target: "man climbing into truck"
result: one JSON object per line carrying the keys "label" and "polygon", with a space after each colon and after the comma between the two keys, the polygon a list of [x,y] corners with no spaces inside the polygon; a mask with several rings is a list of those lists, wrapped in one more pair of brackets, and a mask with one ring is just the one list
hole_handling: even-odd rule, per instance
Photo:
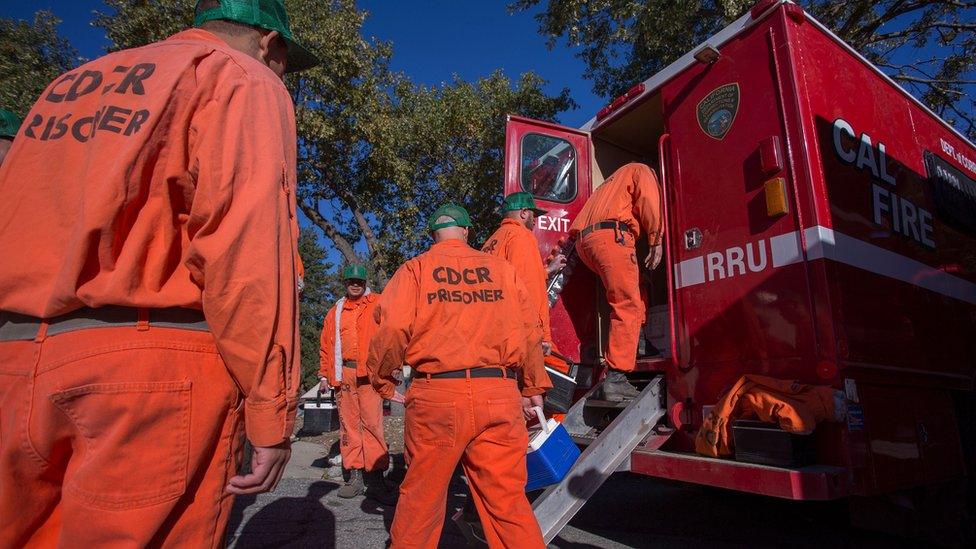
{"label": "man climbing into truck", "polygon": [[620,401],[635,398],[639,392],[629,383],[626,374],[635,370],[639,338],[645,315],[645,307],[639,292],[639,268],[636,252],[636,241],[645,236],[650,249],[644,261],[645,267],[652,270],[658,266],[662,257],[661,192],[656,176],[648,166],[638,163],[629,163],[615,171],[589,198],[570,228],[570,233],[577,236],[576,248],[579,258],[588,268],[598,275],[606,291],[606,297],[611,310],[609,335],[604,361],[609,370],[604,381],[603,391],[605,400]]}

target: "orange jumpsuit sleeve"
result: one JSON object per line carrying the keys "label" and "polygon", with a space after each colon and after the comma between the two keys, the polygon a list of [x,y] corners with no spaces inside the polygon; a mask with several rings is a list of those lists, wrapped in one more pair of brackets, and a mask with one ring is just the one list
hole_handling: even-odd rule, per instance
{"label": "orange jumpsuit sleeve", "polygon": [[507,259],[515,266],[516,272],[522,275],[522,280],[528,293],[530,301],[534,305],[542,324],[542,341],[548,342],[552,341],[548,300],[546,285],[547,276],[538,249],[533,238],[527,238],[517,237],[510,240],[510,247]]}
{"label": "orange jumpsuit sleeve", "polygon": [[402,367],[408,344],[411,338],[418,307],[419,282],[412,263],[408,262],[399,268],[384,289],[374,314],[378,325],[370,343],[367,367],[372,384],[383,399],[392,399],[397,384],[393,377],[394,372]]}
{"label": "orange jumpsuit sleeve", "polygon": [[633,164],[634,168],[628,183],[628,189],[633,201],[633,213],[642,230],[646,234],[648,243],[653,246],[659,244],[661,240],[661,198],[659,184],[653,170],[643,164]]}
{"label": "orange jumpsuit sleeve", "polygon": [[322,333],[320,339],[320,363],[319,376],[325,378],[328,385],[334,388],[339,386],[335,379],[335,365],[334,361],[335,353],[335,320],[336,308],[334,305],[328,312],[324,320]]}
{"label": "orange jumpsuit sleeve", "polygon": [[193,282],[201,288],[202,309],[224,363],[244,394],[244,417],[246,434],[254,446],[271,446],[290,439],[294,426],[300,371],[297,334],[296,235],[292,234],[295,205],[292,187],[295,180],[294,115],[290,98],[281,83],[247,74],[223,83],[217,95],[195,115],[191,123],[190,172],[197,186],[187,221],[188,248],[185,262]]}
{"label": "orange jumpsuit sleeve", "polygon": [[525,353],[521,363],[522,375],[522,395],[526,397],[544,394],[552,385],[550,378],[545,370],[543,353],[541,348],[542,334],[541,321],[536,307],[520,277],[516,274],[515,279],[516,292],[518,296],[519,306],[525,336]]}

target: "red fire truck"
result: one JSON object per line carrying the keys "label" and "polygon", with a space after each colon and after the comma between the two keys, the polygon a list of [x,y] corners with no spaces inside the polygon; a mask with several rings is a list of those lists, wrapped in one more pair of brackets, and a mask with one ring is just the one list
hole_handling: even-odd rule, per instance
{"label": "red fire truck", "polygon": [[[624,163],[639,161],[656,168],[663,190],[667,253],[661,268],[650,274],[646,337],[661,353],[639,361],[639,369],[661,381],[660,411],[633,442],[620,468],[647,475],[797,500],[868,499],[893,493],[914,495],[934,486],[963,486],[974,456],[974,381],[976,374],[976,147],[797,5],[785,0],[760,0],[751,11],[700,46],[611,103],[579,130],[510,115],[507,128],[505,193],[528,189],[549,214],[539,217],[535,231],[543,257],[558,244],[594,188]],[[751,373],[833,387],[846,395],[846,422],[822,423],[815,432],[815,464],[798,467],[778,467],[695,455],[693,441],[703,417],[742,375]],[[560,351],[582,365],[578,378],[583,388],[595,378],[605,332],[598,279],[581,266],[571,276],[552,310],[553,337]],[[550,526],[536,509],[549,540],[567,519],[565,510],[582,503],[564,501],[549,510]],[[571,492],[572,477],[548,492]]]}

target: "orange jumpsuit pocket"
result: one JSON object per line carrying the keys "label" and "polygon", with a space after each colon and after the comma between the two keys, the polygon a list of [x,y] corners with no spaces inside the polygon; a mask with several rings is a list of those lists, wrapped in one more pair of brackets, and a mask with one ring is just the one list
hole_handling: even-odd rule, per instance
{"label": "orange jumpsuit pocket", "polygon": [[408,404],[405,420],[408,424],[408,430],[411,436],[416,442],[429,445],[444,447],[451,447],[455,445],[457,433],[456,418],[456,407],[454,402],[436,402],[421,400],[414,398]]}
{"label": "orange jumpsuit pocket", "polygon": [[137,382],[89,384],[52,393],[50,399],[71,421],[83,442],[80,465],[65,478],[65,492],[91,507],[107,510],[134,509],[153,505],[179,498],[186,490],[187,464],[189,457],[191,381],[173,381],[169,382]]}
{"label": "orange jumpsuit pocket", "polygon": [[487,399],[487,408],[489,419],[489,428],[497,429],[500,439],[508,441],[515,441],[525,436],[526,431],[521,402],[521,398],[506,398],[502,399]]}

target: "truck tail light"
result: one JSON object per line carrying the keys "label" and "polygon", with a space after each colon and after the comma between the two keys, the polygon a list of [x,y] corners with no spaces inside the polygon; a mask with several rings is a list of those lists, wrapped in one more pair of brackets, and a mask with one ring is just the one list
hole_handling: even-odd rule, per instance
{"label": "truck tail light", "polygon": [[760,162],[760,166],[763,172],[770,175],[782,171],[783,167],[783,161],[779,137],[774,135],[761,140],[759,150]]}
{"label": "truck tail light", "polygon": [[626,92],[612,101],[612,102],[600,110],[597,115],[597,121],[599,121],[618,109],[631,100],[640,95],[645,91],[645,87],[644,83],[639,83],[631,88]]}
{"label": "truck tail light", "polygon": [[786,180],[782,177],[776,177],[765,182],[764,187],[767,213],[769,217],[776,217],[784,215],[789,212],[786,189]]}

